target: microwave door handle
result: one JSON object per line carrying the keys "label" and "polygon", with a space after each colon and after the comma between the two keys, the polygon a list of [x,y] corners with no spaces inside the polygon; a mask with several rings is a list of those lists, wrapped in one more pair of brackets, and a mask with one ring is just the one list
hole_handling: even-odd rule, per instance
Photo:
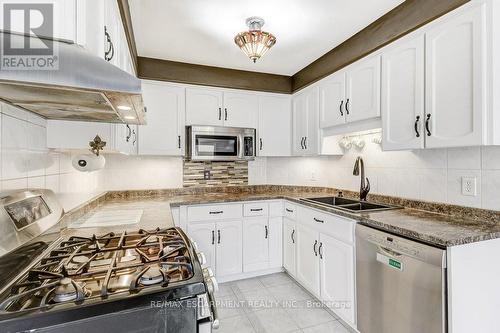
{"label": "microwave door handle", "polygon": [[243,137],[240,133],[238,136],[237,149],[237,154],[239,159],[243,159],[244,151],[244,142]]}

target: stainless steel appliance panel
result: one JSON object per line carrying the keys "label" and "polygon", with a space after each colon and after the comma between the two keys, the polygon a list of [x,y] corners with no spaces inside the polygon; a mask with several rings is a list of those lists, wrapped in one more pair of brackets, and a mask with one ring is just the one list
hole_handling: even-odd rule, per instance
{"label": "stainless steel appliance panel", "polygon": [[362,333],[441,333],[446,332],[446,250],[429,246],[361,225],[356,226],[356,271],[358,330]]}
{"label": "stainless steel appliance panel", "polygon": [[186,153],[187,158],[193,161],[224,161],[247,160],[253,160],[255,157],[255,142],[256,130],[249,128],[219,127],[214,126],[186,126],[186,137],[188,141]]}

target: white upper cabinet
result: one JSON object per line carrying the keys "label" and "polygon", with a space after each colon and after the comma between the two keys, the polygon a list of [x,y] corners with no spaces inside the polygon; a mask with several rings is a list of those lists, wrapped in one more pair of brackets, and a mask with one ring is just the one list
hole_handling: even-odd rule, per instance
{"label": "white upper cabinet", "polygon": [[403,39],[393,44],[382,55],[382,98],[383,150],[395,150],[424,148],[424,134],[423,129],[425,112],[424,107],[425,103],[424,96],[425,89],[424,82],[425,60],[424,34],[420,33]]}
{"label": "white upper cabinet", "polygon": [[224,110],[223,125],[226,126],[235,127],[256,128],[258,124],[258,113],[259,105],[258,96],[254,94],[237,93],[229,92],[224,92]]}
{"label": "white upper cabinet", "polygon": [[292,140],[293,154],[296,155],[314,155],[318,154],[319,130],[319,90],[316,86],[312,88],[308,88],[294,96],[292,102],[292,120],[293,136]]}
{"label": "white upper cabinet", "polygon": [[204,125],[221,126],[223,121],[223,94],[221,91],[214,89],[192,88],[186,88],[186,125]]}
{"label": "white upper cabinet", "polygon": [[115,143],[116,141],[115,149],[119,152],[129,155],[136,155],[138,151],[138,130],[137,125],[117,124],[115,126]]}
{"label": "white upper cabinet", "polygon": [[147,125],[139,125],[139,155],[163,155],[180,156],[184,154],[184,139],[185,141],[184,128],[185,88],[176,86],[163,82],[149,81],[143,81],[142,86],[144,103],[147,108]]}
{"label": "white upper cabinet", "polygon": [[485,5],[471,7],[469,10],[450,14],[426,32],[426,117],[425,121],[428,125],[426,132],[426,147],[432,148],[479,145],[483,143],[483,122],[486,115],[486,100],[485,73],[486,57],[485,47],[486,43]]}
{"label": "white upper cabinet", "polygon": [[346,120],[345,108],[346,98],[345,94],[346,92],[346,76],[344,70],[333,74],[322,81],[319,85],[319,106],[320,128],[325,128],[333,126],[345,124]]}
{"label": "white upper cabinet", "polygon": [[380,54],[374,56],[370,56],[351,65],[346,72],[346,95],[345,108],[347,121],[351,122],[375,118],[380,116]]}
{"label": "white upper cabinet", "polygon": [[243,93],[225,92],[215,89],[193,88],[186,88],[186,125],[193,125],[225,126],[238,127],[256,128],[258,124],[258,112],[259,104],[257,95]]}
{"label": "white upper cabinet", "polygon": [[258,134],[257,151],[259,156],[291,156],[291,96],[279,96],[270,95],[259,97],[259,119]]}

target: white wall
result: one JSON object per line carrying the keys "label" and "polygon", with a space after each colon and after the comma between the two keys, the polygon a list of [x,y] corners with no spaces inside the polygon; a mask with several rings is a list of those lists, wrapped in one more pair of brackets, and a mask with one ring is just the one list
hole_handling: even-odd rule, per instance
{"label": "white wall", "polygon": [[[435,202],[440,202],[496,210],[500,210],[500,201],[498,197],[500,190],[500,147],[481,147],[442,149],[435,149],[395,152],[382,152],[381,146],[372,142],[372,138],[379,136],[379,133],[362,136],[367,145],[361,150],[353,148],[342,157],[290,158],[268,158],[266,162],[266,182],[270,184],[329,186],[352,190],[359,190],[359,177],[352,175],[354,163],[357,156],[362,156],[365,162],[366,174],[371,183],[372,193],[376,193]],[[477,196],[465,196],[461,194],[461,176],[472,176],[477,178]]]}
{"label": "white wall", "polygon": [[71,209],[86,201],[99,193],[99,172],[87,173],[81,173],[73,169],[71,162],[71,155],[67,153],[59,153],[48,150],[46,144],[46,123],[45,119],[0,102],[0,119],[1,123],[0,148],[0,192],[31,188],[50,188],[59,196],[65,210]]}

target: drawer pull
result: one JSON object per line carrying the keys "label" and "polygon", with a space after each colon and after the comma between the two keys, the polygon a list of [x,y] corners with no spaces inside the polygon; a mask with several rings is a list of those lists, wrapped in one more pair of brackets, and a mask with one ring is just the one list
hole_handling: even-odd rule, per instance
{"label": "drawer pull", "polygon": [[263,210],[263,208],[258,208],[254,209],[250,209],[251,212],[258,212]]}
{"label": "drawer pull", "polygon": [[324,220],[320,220],[316,218],[312,218],[315,219],[313,220],[319,223],[324,223]]}
{"label": "drawer pull", "polygon": [[269,238],[268,237],[268,228],[266,224],[265,229],[265,239]]}
{"label": "drawer pull", "polygon": [[286,211],[290,213],[291,213],[295,212],[291,209],[285,208]]}
{"label": "drawer pull", "polygon": [[210,211],[209,214],[221,214],[224,212],[222,211]]}

